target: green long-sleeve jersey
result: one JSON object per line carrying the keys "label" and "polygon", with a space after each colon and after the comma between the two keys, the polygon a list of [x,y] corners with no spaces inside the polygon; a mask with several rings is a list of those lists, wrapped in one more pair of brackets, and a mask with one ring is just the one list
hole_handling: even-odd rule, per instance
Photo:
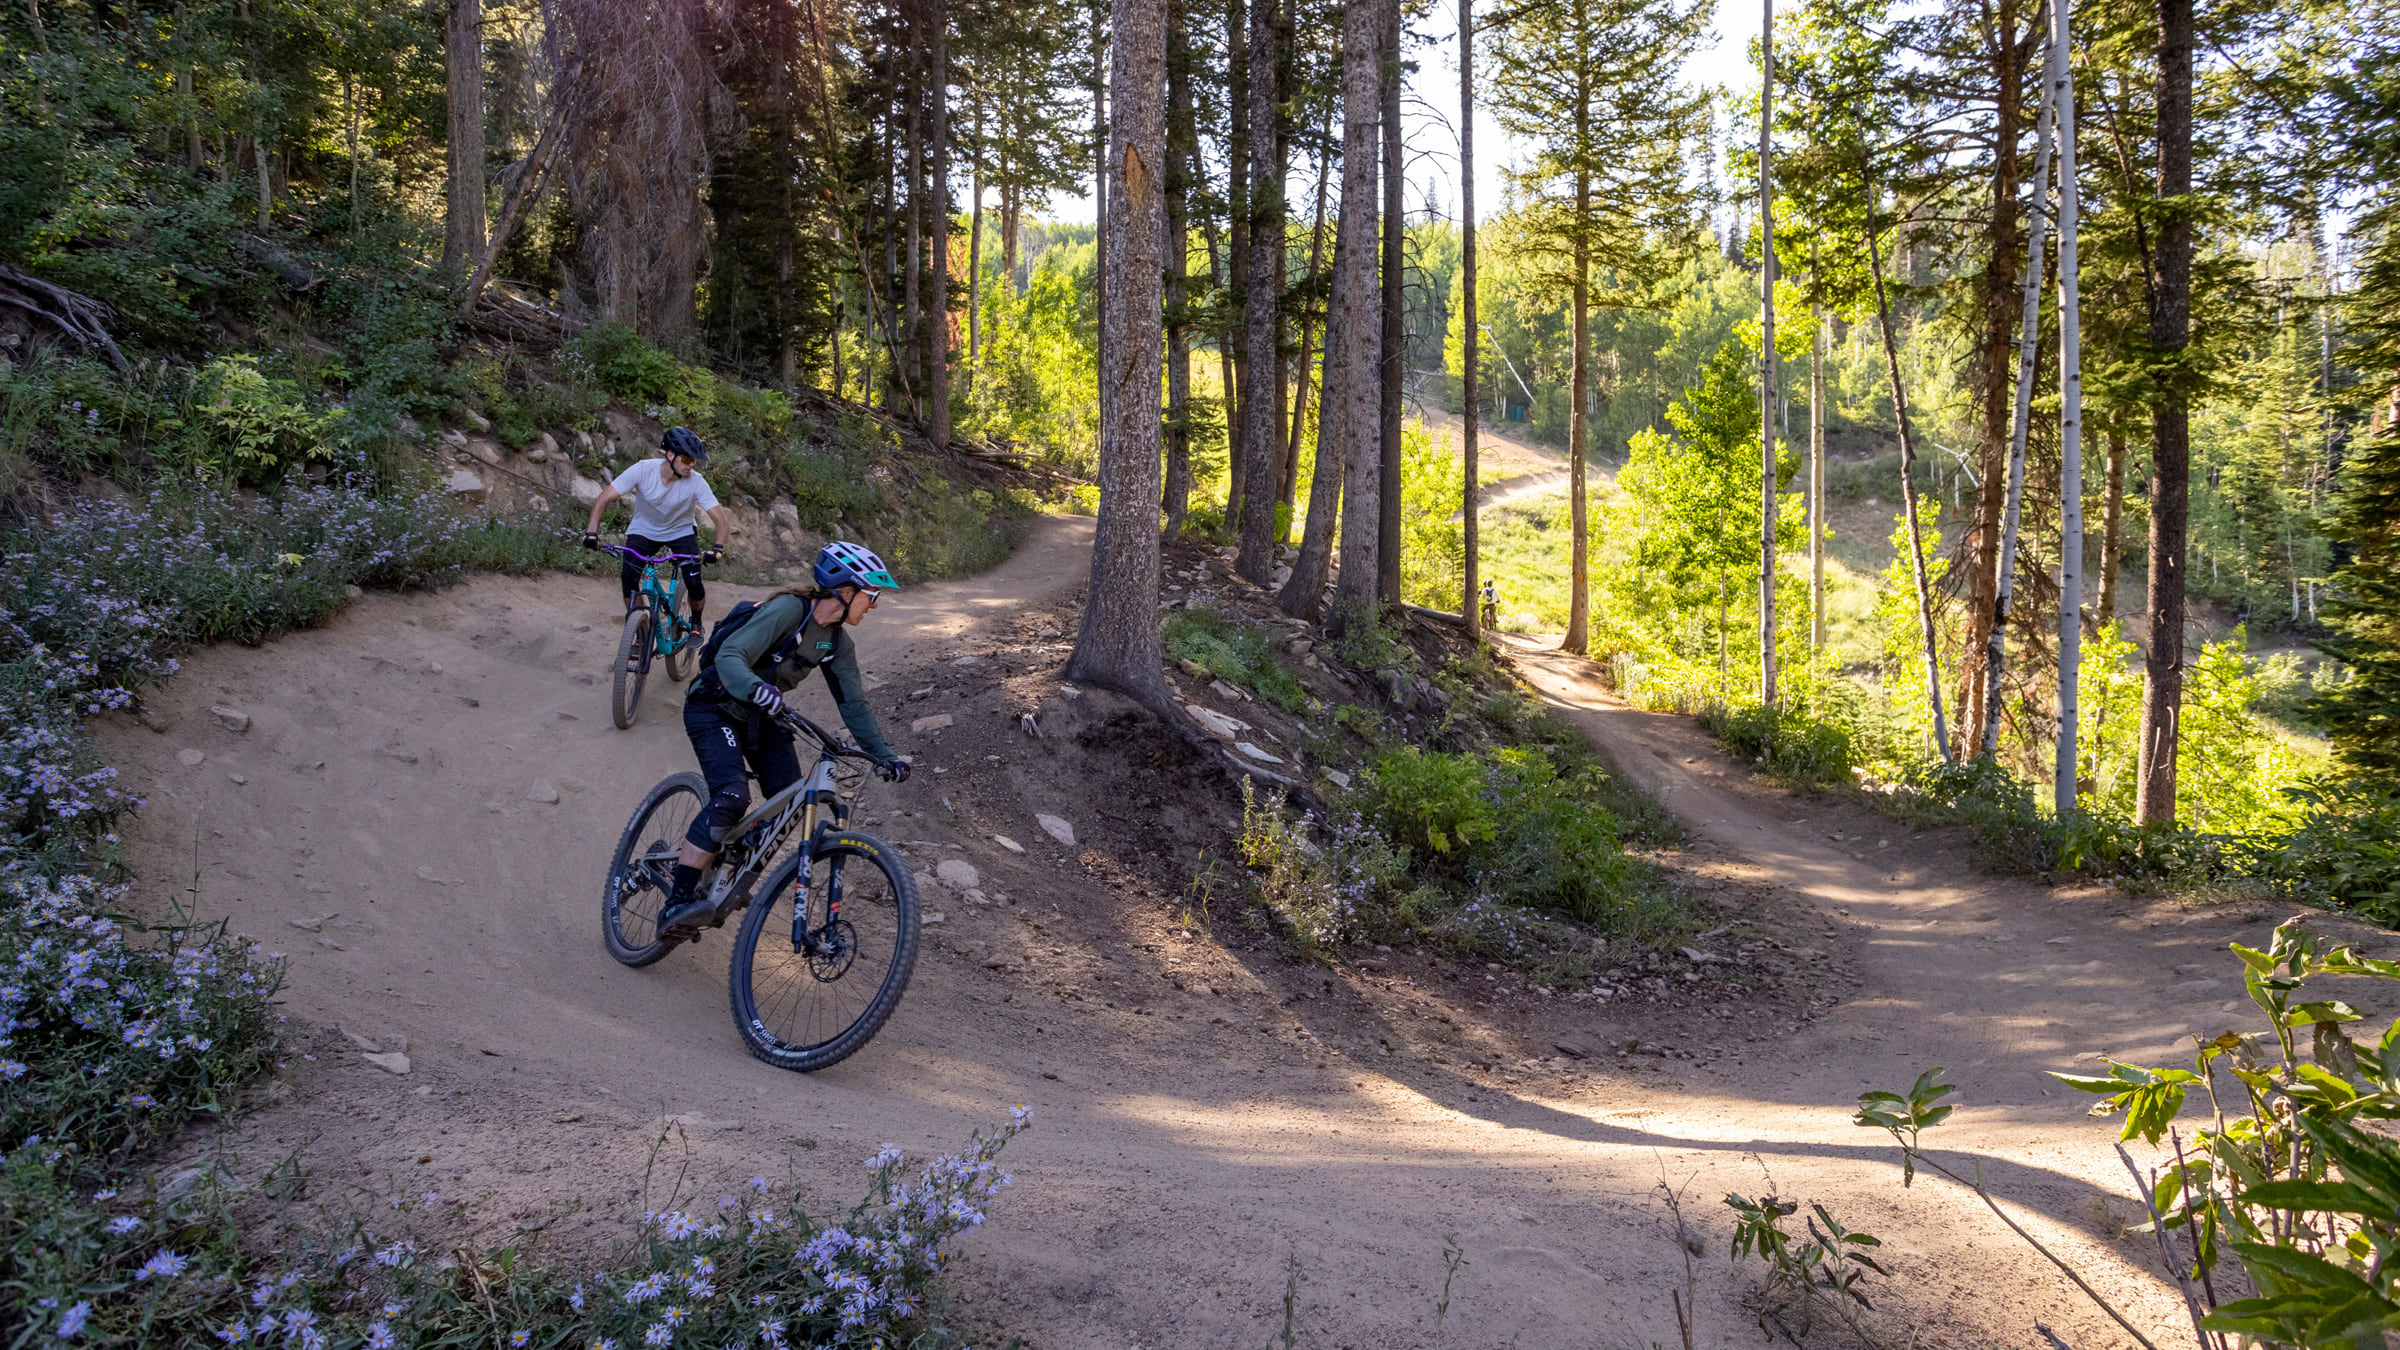
{"label": "green long-sleeve jersey", "polygon": [[[763,678],[785,692],[794,688],[813,670],[821,670],[844,723],[861,748],[884,759],[893,756],[866,698],[853,643],[843,624],[823,625],[814,620],[812,602],[798,595],[784,594],[770,598],[721,644],[713,667],[730,700],[746,705]],[[704,697],[704,679],[694,679],[686,698]]]}

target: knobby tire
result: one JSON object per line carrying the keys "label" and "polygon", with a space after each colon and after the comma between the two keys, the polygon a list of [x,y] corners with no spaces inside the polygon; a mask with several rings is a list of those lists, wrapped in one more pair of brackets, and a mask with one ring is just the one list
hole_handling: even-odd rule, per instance
{"label": "knobby tire", "polygon": [[655,921],[664,910],[672,865],[679,855],[689,825],[705,807],[709,797],[706,781],[697,773],[687,772],[669,777],[653,787],[634,812],[618,842],[605,882],[602,900],[602,932],[607,952],[620,963],[637,968],[656,962],[679,944],[658,938]]}
{"label": "knobby tire", "polygon": [[630,729],[638,715],[638,707],[652,657],[652,614],[646,605],[631,611],[627,614],[617,653],[612,689],[612,718],[617,729]]}
{"label": "knobby tire", "polygon": [[[735,1022],[753,1056],[778,1067],[803,1073],[824,1069],[856,1053],[878,1032],[897,1007],[913,970],[920,938],[918,898],[913,874],[889,844],[868,834],[829,831],[812,853],[789,856],[761,885],[735,941],[729,976],[729,997]],[[795,880],[804,855],[809,865],[811,924],[821,919],[827,883],[837,867],[844,878],[843,918],[857,945],[830,980],[822,974],[837,963],[792,952],[791,931]],[[865,964],[880,955],[883,962],[880,973]]]}

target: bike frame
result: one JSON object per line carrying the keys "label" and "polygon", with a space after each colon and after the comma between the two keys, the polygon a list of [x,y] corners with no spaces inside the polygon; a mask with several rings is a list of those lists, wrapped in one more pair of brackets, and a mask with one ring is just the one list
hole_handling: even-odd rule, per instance
{"label": "bike frame", "polygon": [[668,553],[648,557],[624,545],[607,545],[608,549],[644,564],[645,570],[638,592],[653,604],[652,647],[657,655],[672,655],[700,632],[686,617],[679,603],[683,582],[678,564],[684,561],[701,561],[700,556]]}
{"label": "bike frame", "polygon": [[841,800],[834,781],[834,766],[840,758],[865,756],[844,749],[811,721],[794,713],[787,723],[814,736],[820,743],[820,757],[811,771],[795,784],[757,804],[727,831],[716,866],[718,876],[709,889],[712,906],[719,915],[748,906],[753,886],[794,835],[801,839],[800,894],[794,908],[792,940],[796,951],[815,951],[818,932],[832,932],[840,916],[839,873],[828,879],[826,923],[819,929],[809,927],[806,892],[809,865],[823,833],[845,825],[849,807]]}

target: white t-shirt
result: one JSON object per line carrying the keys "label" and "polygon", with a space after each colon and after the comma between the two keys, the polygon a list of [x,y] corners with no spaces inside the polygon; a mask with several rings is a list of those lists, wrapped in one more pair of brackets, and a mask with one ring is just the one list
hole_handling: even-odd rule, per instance
{"label": "white t-shirt", "polygon": [[694,512],[714,508],[720,504],[698,469],[679,479],[665,477],[663,458],[649,458],[630,467],[613,479],[613,487],[621,494],[633,498],[634,506],[628,534],[661,541],[677,539],[694,532]]}

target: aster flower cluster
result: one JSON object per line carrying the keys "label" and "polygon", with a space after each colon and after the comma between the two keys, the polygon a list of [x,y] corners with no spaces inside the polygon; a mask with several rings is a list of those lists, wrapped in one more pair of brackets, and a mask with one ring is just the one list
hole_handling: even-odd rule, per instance
{"label": "aster flower cluster", "polygon": [[1308,947],[1326,947],[1357,938],[1363,917],[1377,897],[1407,881],[1406,857],[1360,813],[1346,809],[1321,820],[1313,811],[1296,818],[1285,815],[1280,798],[1256,801],[1246,781],[1242,855],[1257,877],[1262,897],[1290,926],[1295,937]]}
{"label": "aster flower cluster", "polygon": [[275,1050],[270,999],[280,983],[281,965],[217,926],[147,928],[119,917],[126,894],[82,876],[48,880],[20,877],[0,882],[0,1150],[12,1152],[36,1134],[86,1153],[106,1154],[162,1136],[216,1091],[265,1067]]}

